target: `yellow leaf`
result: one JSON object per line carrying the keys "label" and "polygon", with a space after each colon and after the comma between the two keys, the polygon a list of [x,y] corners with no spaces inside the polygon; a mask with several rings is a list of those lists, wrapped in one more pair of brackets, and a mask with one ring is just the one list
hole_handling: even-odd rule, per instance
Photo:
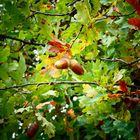
{"label": "yellow leaf", "polygon": [[97,94],[97,92],[94,88],[87,84],[84,84],[83,87],[83,92],[87,94],[85,95],[88,97],[95,97]]}

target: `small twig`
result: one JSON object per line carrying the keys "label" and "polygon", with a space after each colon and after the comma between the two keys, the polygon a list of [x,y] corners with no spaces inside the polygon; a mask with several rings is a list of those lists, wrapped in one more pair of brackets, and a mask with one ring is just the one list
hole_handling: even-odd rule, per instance
{"label": "small twig", "polygon": [[25,44],[39,46],[44,46],[44,48],[46,44],[38,43],[30,41],[28,41],[20,39],[6,35],[0,34],[0,38],[1,40],[8,39],[15,40],[21,42],[25,45]]}
{"label": "small twig", "polygon": [[25,44],[23,43],[22,43],[20,48],[17,50],[15,51],[18,52],[24,48]]}
{"label": "small twig", "polygon": [[138,58],[138,59],[132,62],[131,61],[131,65],[138,62],[139,60],[140,62],[140,58]]}
{"label": "small twig", "polygon": [[115,58],[111,59],[105,58],[100,58],[100,60],[114,62],[121,62],[127,65],[132,65],[137,62],[140,61],[140,58],[138,58],[138,59],[131,62],[124,61],[123,59]]}
{"label": "small twig", "polygon": [[129,63],[121,59],[117,58],[110,59],[108,58],[100,58],[100,60],[113,62],[121,62],[126,64],[130,64]]}
{"label": "small twig", "polygon": [[75,9],[70,12],[64,13],[65,14],[57,13],[53,14],[51,13],[47,13],[39,11],[33,10],[35,9],[30,8],[31,9],[29,10],[35,14],[41,14],[47,16],[71,16],[71,15],[75,10]]}
{"label": "small twig", "polygon": [[78,33],[72,43],[71,46],[71,48],[79,36],[82,31],[82,30],[84,26],[85,25],[81,25],[81,27]]}
{"label": "small twig", "polygon": [[34,86],[35,84],[35,86],[46,85],[51,85],[66,84],[88,84],[99,85],[95,82],[81,81],[53,81],[55,82],[51,81],[53,82],[45,82],[31,83],[21,85],[17,85],[3,88],[0,88],[0,90],[5,90],[19,88],[30,86]]}
{"label": "small twig", "polygon": [[136,11],[137,10],[133,11],[132,13],[126,14],[122,15],[124,14],[118,15],[108,15],[104,14],[102,18],[96,20],[96,22],[109,18],[114,17],[114,18],[121,17],[126,17],[131,15],[135,13]]}
{"label": "small twig", "polygon": [[135,13],[136,11],[135,9],[134,11],[128,14],[124,14],[116,15],[104,15],[107,17],[120,17],[129,16]]}

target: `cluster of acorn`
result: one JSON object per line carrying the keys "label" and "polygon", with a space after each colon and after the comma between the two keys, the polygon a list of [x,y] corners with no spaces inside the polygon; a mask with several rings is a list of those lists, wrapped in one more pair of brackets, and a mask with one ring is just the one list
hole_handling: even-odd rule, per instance
{"label": "cluster of acorn", "polygon": [[70,68],[75,74],[79,75],[83,75],[84,74],[84,70],[82,66],[78,63],[79,62],[74,59],[71,60],[67,58],[63,58],[55,62],[55,67],[58,69],[66,69]]}

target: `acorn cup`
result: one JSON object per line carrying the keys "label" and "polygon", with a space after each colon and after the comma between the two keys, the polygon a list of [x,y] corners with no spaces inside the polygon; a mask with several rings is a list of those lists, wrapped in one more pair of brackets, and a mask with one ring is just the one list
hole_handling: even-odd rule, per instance
{"label": "acorn cup", "polygon": [[55,62],[55,64],[54,64],[57,69],[67,69],[69,66],[69,59],[65,58],[63,58]]}
{"label": "acorn cup", "polygon": [[84,70],[82,66],[78,63],[79,62],[74,59],[73,59],[71,60],[70,61],[70,68],[75,74],[79,75],[83,75],[84,74]]}

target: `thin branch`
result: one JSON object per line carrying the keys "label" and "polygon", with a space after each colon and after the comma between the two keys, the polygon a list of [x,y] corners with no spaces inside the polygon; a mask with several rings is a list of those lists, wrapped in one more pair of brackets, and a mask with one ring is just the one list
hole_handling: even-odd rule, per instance
{"label": "thin branch", "polygon": [[88,84],[99,85],[95,82],[81,81],[55,81],[53,82],[44,82],[30,83],[21,85],[17,85],[3,88],[0,88],[0,90],[5,90],[19,88],[30,86],[34,86],[47,85],[52,85],[67,84]]}
{"label": "thin branch", "polygon": [[96,20],[96,22],[100,21],[105,19],[114,17],[115,18],[122,17],[126,17],[131,15],[135,13],[136,11],[135,9],[132,13],[126,14],[114,15],[108,15],[104,14],[102,18]]}
{"label": "thin branch", "polygon": [[65,14],[57,13],[53,14],[51,13],[47,13],[39,11],[33,10],[35,9],[30,8],[30,11],[34,13],[35,14],[41,14],[47,16],[71,16],[73,12],[74,14],[75,10],[75,9],[70,12],[64,13]]}
{"label": "thin branch", "polygon": [[[54,85],[69,84],[73,85],[77,84],[81,85],[82,84],[87,84],[99,86],[99,84],[95,82],[81,81],[54,81],[50,82],[42,82],[30,83],[21,85],[17,85],[1,88],[0,89],[1,90],[5,90],[12,89],[21,88],[29,86],[37,86],[37,87],[41,85]],[[140,86],[130,85],[128,85],[129,88],[136,87],[134,88],[140,89]],[[116,85],[118,85],[117,83]]]}
{"label": "thin branch", "polygon": [[135,9],[134,11],[128,14],[126,14],[114,15],[110,16],[112,15],[104,15],[107,17],[120,17],[129,16],[135,13],[136,11]]}
{"label": "thin branch", "polygon": [[110,59],[108,58],[100,58],[100,60],[113,62],[121,62],[126,64],[130,64],[129,63],[121,59],[117,58]]}
{"label": "thin branch", "polygon": [[15,51],[18,52],[24,48],[25,44],[23,43],[22,43],[20,48]]}
{"label": "thin branch", "polygon": [[105,58],[100,58],[100,60],[114,62],[121,62],[127,65],[131,65],[138,62],[139,60],[140,62],[140,58],[138,58],[138,59],[131,62],[124,61],[123,59],[115,58],[111,59]]}
{"label": "thin branch", "polygon": [[140,62],[140,58],[138,58],[138,59],[132,62],[131,61],[131,65],[137,63],[139,60]]}
{"label": "thin branch", "polygon": [[24,44],[32,45],[39,46],[45,46],[47,44],[38,43],[31,41],[24,40],[13,37],[6,35],[0,34],[0,40],[9,39],[18,41],[23,43]]}
{"label": "thin branch", "polygon": [[84,26],[85,25],[81,25],[81,27],[77,35],[73,41],[71,45],[71,48],[79,36],[82,31],[82,30]]}

